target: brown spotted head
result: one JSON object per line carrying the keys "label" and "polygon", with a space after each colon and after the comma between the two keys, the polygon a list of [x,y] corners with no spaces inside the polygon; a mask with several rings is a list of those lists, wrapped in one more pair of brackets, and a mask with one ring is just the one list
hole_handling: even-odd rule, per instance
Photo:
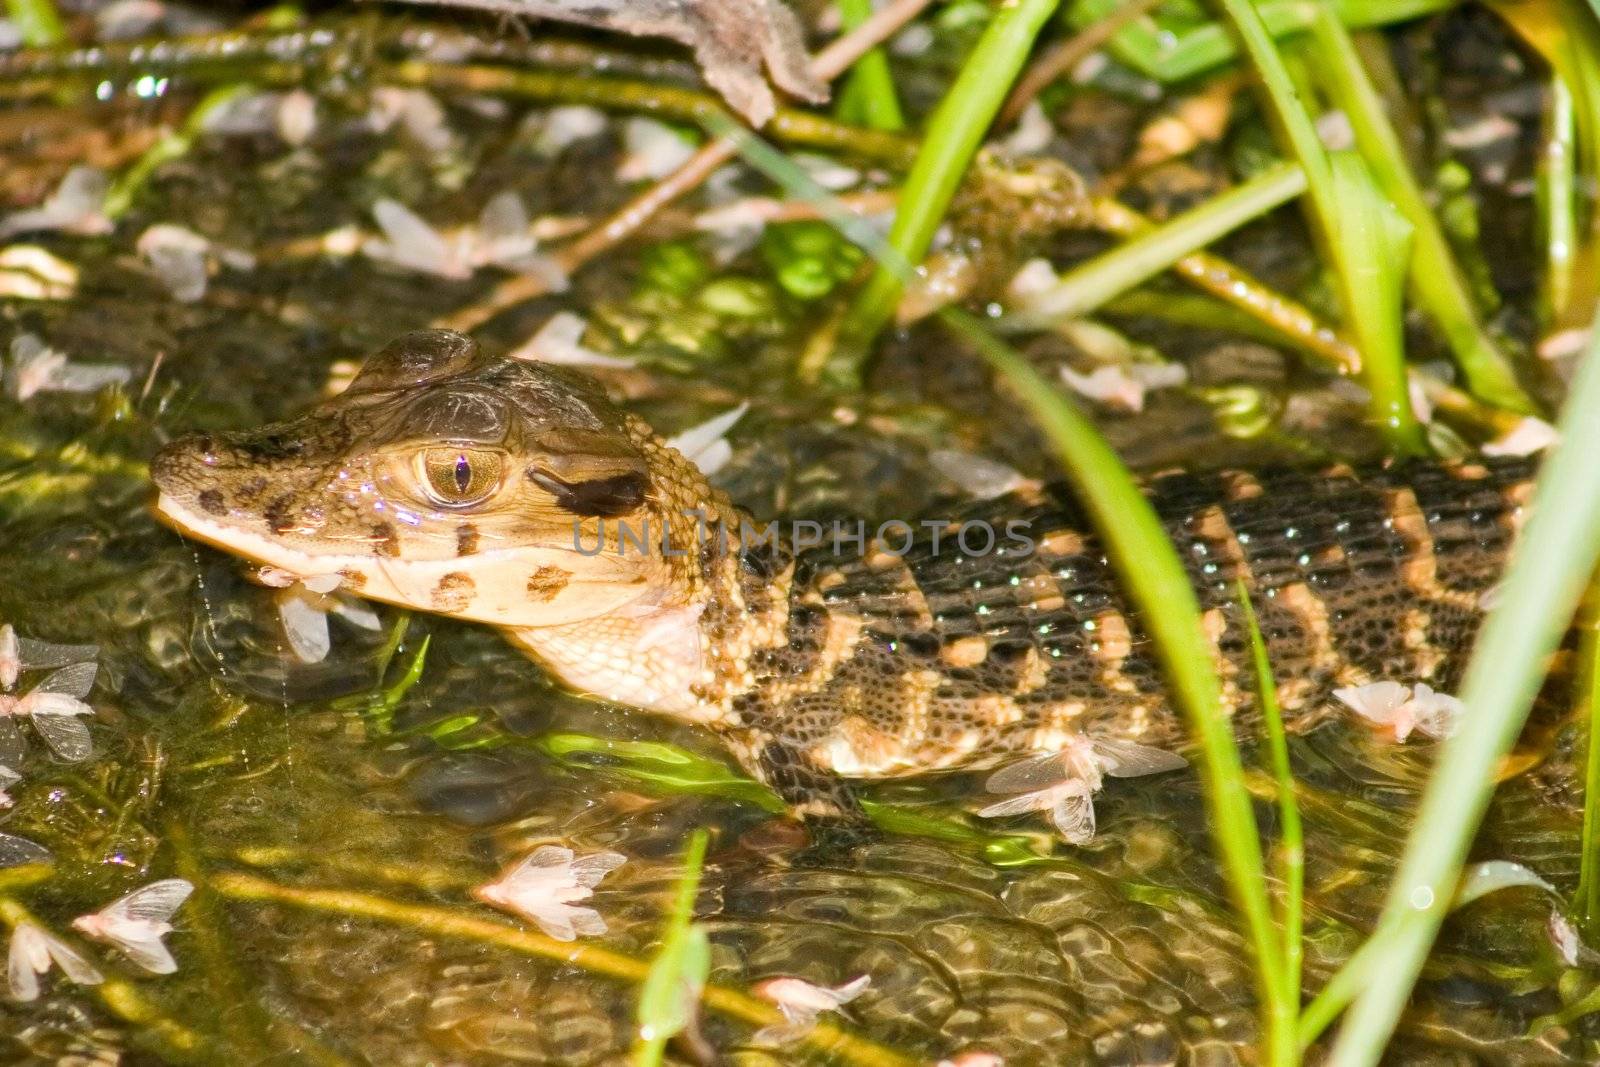
{"label": "brown spotted head", "polygon": [[188,436],[164,448],[151,463],[159,515],[183,532],[259,563],[305,576],[341,573],[350,592],[397,604],[510,627],[544,626],[594,617],[661,594],[662,560],[650,553],[593,552],[600,526],[622,521],[639,530],[667,505],[710,492],[687,465],[583,376],[543,364],[481,355],[474,341],[453,331],[407,333],[370,358],[346,392],[294,419],[253,430]]}

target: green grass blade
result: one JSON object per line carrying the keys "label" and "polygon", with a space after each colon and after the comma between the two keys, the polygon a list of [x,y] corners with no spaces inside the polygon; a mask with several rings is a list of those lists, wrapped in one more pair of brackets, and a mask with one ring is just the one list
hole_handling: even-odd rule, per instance
{"label": "green grass blade", "polygon": [[1306,187],[1304,172],[1294,163],[1282,163],[1187,212],[1064,273],[1052,288],[1029,299],[1021,310],[1004,321],[1003,329],[1026,329],[1085,315],[1233,230],[1303,193]]}
{"label": "green grass blade", "polygon": [[1304,850],[1303,831],[1285,731],[1274,677],[1259,623],[1243,581],[1239,585],[1239,595],[1250,638],[1253,662],[1269,760],[1277,790],[1281,832],[1282,878],[1285,886],[1281,920],[1284,955],[1281,996],[1273,1007],[1293,1011],[1280,1024],[1292,1031],[1298,1024],[1304,953]]}
{"label": "green grass blade", "polygon": [[1399,340],[1402,334],[1398,302],[1370,289],[1374,271],[1392,270],[1397,231],[1388,216],[1394,209],[1377,194],[1372,178],[1352,162],[1336,169],[1296,91],[1289,70],[1251,0],[1218,0],[1257,72],[1284,137],[1307,176],[1314,225],[1330,257],[1348,324],[1363,355],[1366,384],[1372,396],[1372,415],[1396,454],[1424,454],[1427,450],[1423,433],[1411,410]]}
{"label": "green grass blade", "polygon": [[[880,47],[869,51],[854,64],[839,97],[837,113],[841,119],[880,130],[897,131],[904,129],[905,123],[886,52]],[[837,4],[843,27],[846,31],[853,30],[872,15],[872,0],[839,0]]]}
{"label": "green grass blade", "polygon": [[[1111,49],[1116,58],[1149,77],[1165,83],[1182,81],[1237,59],[1236,40],[1225,25],[1215,20],[1187,25],[1153,18],[1141,20],[1119,32],[1112,40]],[[1342,0],[1333,6],[1343,24],[1354,27],[1384,25],[1424,16],[1455,6],[1457,0]],[[1255,5],[1272,37],[1283,37],[1306,29],[1312,8],[1305,0],[1279,0]],[[1124,0],[1081,0],[1071,9],[1071,23],[1082,28],[1113,13]]]}
{"label": "green grass blade", "polygon": [[1333,190],[1340,224],[1335,269],[1344,283],[1346,309],[1357,335],[1364,360],[1363,380],[1371,394],[1369,413],[1388,437],[1392,449],[1401,454],[1419,454],[1427,451],[1422,432],[1415,418],[1409,395],[1403,349],[1404,288],[1413,246],[1413,227],[1379,189],[1366,164],[1354,152],[1338,152],[1329,154]]}
{"label": "green grass blade", "polygon": [[1423,307],[1446,338],[1473,394],[1498,406],[1530,414],[1536,407],[1517,382],[1513,367],[1484,330],[1472,297],[1470,287],[1430,206],[1407,163],[1401,143],[1370,80],[1347,30],[1329,8],[1319,6],[1312,22],[1313,47],[1305,52],[1333,103],[1348,116],[1358,147],[1379,187],[1412,226],[1415,244],[1410,270],[1411,285]]}
{"label": "green grass blade", "polygon": [[694,1011],[710,973],[710,945],[704,929],[692,923],[695,902],[708,841],[707,831],[698,828],[690,837],[685,850],[682,873],[660,947],[640,989],[637,1014],[639,1038],[634,1047],[634,1067],[655,1067],[662,1063],[666,1043],[692,1022]]}
{"label": "green grass blade", "polygon": [[1600,925],[1600,745],[1595,742],[1600,736],[1600,619],[1590,610],[1583,642],[1583,675],[1589,722],[1585,770],[1584,809],[1580,841],[1580,875],[1575,897],[1576,911],[1589,937]]}
{"label": "green grass blade", "polygon": [[1600,554],[1600,479],[1595,478],[1593,460],[1600,450],[1600,334],[1595,332],[1560,420],[1561,441],[1544,463],[1532,503],[1532,512],[1499,593],[1499,603],[1483,623],[1460,695],[1468,708],[1459,732],[1446,743],[1425,793],[1373,942],[1379,947],[1367,981],[1347,1013],[1330,1062],[1338,1067],[1377,1064],[1439,929],[1476,829],[1489,803],[1498,763],[1516,740],[1541,683],[1545,659],[1557,646]]}
{"label": "green grass blade", "polygon": [[[906,261],[921,262],[972,158],[1016,78],[1038,34],[1057,6],[1058,0],[1013,0],[998,7],[955,81],[931,117],[923,143],[904,184],[888,241]],[[857,385],[873,340],[892,315],[904,284],[898,273],[880,265],[854,301],[840,330],[840,349],[822,370],[829,382],[846,388]]]}
{"label": "green grass blade", "polygon": [[1571,305],[1574,286],[1575,253],[1580,239],[1577,215],[1576,131],[1573,95],[1558,74],[1550,79],[1536,188],[1536,205],[1540,221],[1540,235],[1545,256],[1544,269],[1541,273],[1541,305],[1542,323],[1548,330],[1560,323]]}
{"label": "green grass blade", "polygon": [[1294,1063],[1293,1019],[1299,1004],[1283,1007],[1282,954],[1267,895],[1260,839],[1231,725],[1220,701],[1220,687],[1209,644],[1201,627],[1199,604],[1184,569],[1154,511],[1118,457],[1088,419],[1020,355],[968,314],[948,309],[940,313],[941,320],[984,355],[1046,435],[1080,501],[1084,505],[1161,656],[1173,693],[1201,747],[1201,771],[1212,829],[1255,956],[1260,997],[1268,1018],[1269,1063]]}

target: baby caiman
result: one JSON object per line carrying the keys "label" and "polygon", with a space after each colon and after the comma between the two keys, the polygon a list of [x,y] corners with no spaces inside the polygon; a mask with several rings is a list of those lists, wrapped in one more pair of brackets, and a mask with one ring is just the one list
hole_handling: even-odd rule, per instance
{"label": "baby caiman", "polygon": [[[743,535],[765,532],[642,421],[614,405],[595,383],[562,367],[483,355],[469,338],[446,330],[408,333],[370,358],[347,390],[298,418],[252,430],[186,436],[163,449],[152,464],[158,513],[183,533],[259,563],[305,577],[339,575],[345,592],[493,626],[574,689],[716,730],[745,767],[805,814],[834,814],[849,798],[840,780],[994,766],[1092,741],[1172,750],[1185,744],[1146,631],[1071,495],[1059,488],[997,499],[964,514],[795,551],[786,539]],[[1513,459],[1351,470],[1159,476],[1146,490],[1189,571],[1235,719],[1248,723],[1253,679],[1236,586],[1242,578],[1255,603],[1291,726],[1304,729],[1328,714],[1332,688],[1389,679],[1451,689],[1521,521],[1534,464]],[[975,516],[1026,537],[955,538]]]}

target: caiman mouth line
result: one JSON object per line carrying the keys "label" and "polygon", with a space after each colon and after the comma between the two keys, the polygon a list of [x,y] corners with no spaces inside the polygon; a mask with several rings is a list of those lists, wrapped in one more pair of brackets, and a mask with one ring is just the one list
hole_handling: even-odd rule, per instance
{"label": "caiman mouth line", "polygon": [[325,555],[298,552],[244,528],[226,525],[182,504],[169,493],[160,492],[152,509],[159,518],[182,535],[255,562],[276,567],[300,577],[332,573],[360,561],[361,557]]}
{"label": "caiman mouth line", "polygon": [[[614,406],[597,384],[563,369],[482,355],[468,338],[445,330],[405,335],[369,360],[346,393],[287,423],[175,441],[153,461],[158,514],[181,531],[224,550],[304,577],[340,572],[346,591],[408,608],[492,624],[574,689],[719,730],[743,765],[804,813],[851,809],[839,776],[876,777],[1003,765],[1043,752],[1181,748],[1187,738],[1142,622],[1066,489],[1045,489],[980,505],[966,515],[1006,530],[1020,520],[1037,550],[972,556],[937,552],[924,532],[905,554],[879,550],[871,537],[857,556],[780,544],[722,552],[583,554],[575,546],[574,522],[667,532],[673,545],[696,545],[697,514],[735,531],[751,520],[641,421]],[[1523,459],[1464,464],[1156,478],[1146,491],[1186,562],[1224,678],[1249,678],[1253,669],[1236,587],[1242,579],[1257,605],[1289,726],[1304,730],[1333,714],[1333,689],[1392,679],[1450,692],[1520,524],[1535,465]],[[1253,729],[1253,690],[1230,682],[1223,692],[1238,730]]]}

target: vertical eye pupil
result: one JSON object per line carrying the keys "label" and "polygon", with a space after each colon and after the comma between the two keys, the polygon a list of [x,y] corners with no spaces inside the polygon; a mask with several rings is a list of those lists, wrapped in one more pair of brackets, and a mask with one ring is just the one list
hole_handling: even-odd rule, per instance
{"label": "vertical eye pupil", "polygon": [[465,494],[471,484],[472,478],[471,464],[465,455],[457,455],[454,466],[454,480],[459,492]]}

